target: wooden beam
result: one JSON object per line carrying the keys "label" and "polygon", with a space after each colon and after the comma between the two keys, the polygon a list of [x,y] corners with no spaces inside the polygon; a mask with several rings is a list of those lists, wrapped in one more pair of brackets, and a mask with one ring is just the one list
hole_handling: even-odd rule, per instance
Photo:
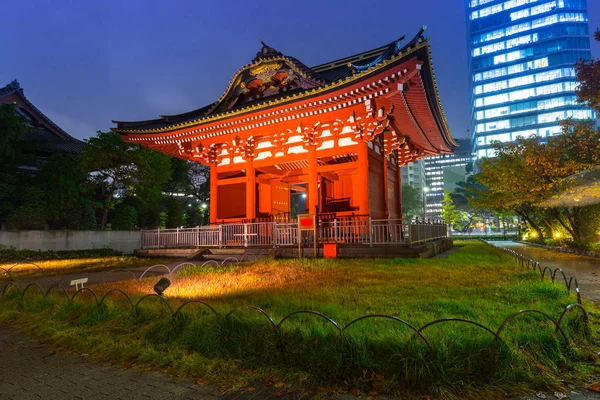
{"label": "wooden beam", "polygon": [[336,174],[331,172],[321,172],[320,175],[332,181],[338,181],[339,179],[339,175]]}
{"label": "wooden beam", "polygon": [[290,186],[290,190],[292,190],[296,192],[302,193],[306,193],[307,191],[306,187],[302,186],[292,185]]}
{"label": "wooden beam", "polygon": [[285,172],[285,171],[277,169],[276,167],[272,166],[263,166],[259,167],[254,168],[260,172],[266,174],[279,176],[283,176]]}
{"label": "wooden beam", "polygon": [[247,182],[246,181],[246,177],[238,177],[240,178],[236,178],[224,179],[218,180],[218,186],[225,185],[238,184]]}

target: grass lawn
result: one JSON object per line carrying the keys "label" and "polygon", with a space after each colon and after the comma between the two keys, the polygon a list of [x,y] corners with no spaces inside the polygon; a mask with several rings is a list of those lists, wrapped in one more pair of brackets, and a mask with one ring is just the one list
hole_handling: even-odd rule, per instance
{"label": "grass lawn", "polygon": [[31,261],[36,265],[29,264],[30,261],[11,261],[0,262],[0,282],[9,281],[11,277],[4,272],[13,266],[9,274],[15,279],[19,279],[41,275],[50,276],[61,275],[85,271],[98,271],[112,269],[124,269],[168,263],[175,261],[172,259],[153,259],[122,256],[105,256],[103,257],[77,258],[46,260],[39,260]]}
{"label": "grass lawn", "polygon": [[[493,335],[476,326],[457,322],[448,322],[432,326],[422,331],[432,350],[407,327],[393,320],[378,318],[364,319],[345,329],[349,344],[331,324],[315,315],[295,314],[281,324],[279,340],[266,317],[253,309],[242,310],[223,320],[214,316],[207,307],[197,303],[188,305],[177,318],[172,318],[162,303],[151,297],[141,305],[138,313],[129,312],[122,298],[113,292],[107,307],[99,310],[85,296],[70,306],[59,296],[43,299],[28,295],[23,301],[11,290],[0,302],[0,319],[59,344],[106,359],[161,369],[207,381],[226,389],[250,385],[258,379],[282,388],[313,388],[318,385],[368,394],[387,394],[406,397],[428,395],[450,398],[499,398],[529,390],[561,388],[564,381],[583,381],[598,371],[593,343],[597,343],[598,310],[589,302],[584,303],[591,317],[589,331],[581,322],[579,311],[569,312],[563,325],[570,342],[568,346],[554,331],[554,326],[538,314],[524,314],[512,320],[502,334],[503,341],[492,350]],[[463,318],[479,323],[495,331],[509,314],[522,309],[538,309],[558,318],[564,307],[577,301],[562,285],[540,280],[539,274],[521,269],[515,260],[480,242],[460,242],[456,252],[445,259],[341,260],[263,260],[236,266],[183,270],[165,293],[175,308],[189,299],[209,302],[222,316],[239,307],[255,306],[265,310],[277,323],[296,310],[313,310],[325,314],[343,327],[354,319],[365,315],[384,314],[401,318],[417,328],[439,318]],[[95,286],[94,290],[101,294],[116,288],[127,291],[136,300],[151,292],[157,277],[140,281],[125,281]]]}

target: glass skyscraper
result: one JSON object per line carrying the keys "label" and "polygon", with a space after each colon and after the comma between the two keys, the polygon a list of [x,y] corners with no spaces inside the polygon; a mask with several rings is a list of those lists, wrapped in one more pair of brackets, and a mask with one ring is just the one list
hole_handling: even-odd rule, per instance
{"label": "glass skyscraper", "polygon": [[494,156],[490,146],[493,141],[509,142],[521,137],[536,135],[546,137],[558,134],[561,130],[558,121],[565,118],[586,119],[596,118],[592,110],[579,104],[575,95],[576,81],[573,66],[578,60],[591,58],[586,0],[467,0],[467,20],[468,44],[470,56],[469,71],[471,86],[471,130],[475,157]]}

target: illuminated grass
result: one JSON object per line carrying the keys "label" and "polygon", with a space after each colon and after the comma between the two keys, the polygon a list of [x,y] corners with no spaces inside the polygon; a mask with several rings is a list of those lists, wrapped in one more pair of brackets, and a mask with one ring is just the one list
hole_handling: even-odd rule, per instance
{"label": "illuminated grass", "polygon": [[[67,274],[84,271],[98,271],[112,269],[120,269],[140,267],[173,262],[173,259],[154,259],[120,256],[112,256],[108,257],[80,258],[49,260],[32,261],[43,270],[43,275],[50,276]],[[7,269],[16,266],[11,270],[11,274],[14,279],[18,279],[42,275],[42,272],[35,266],[28,263],[28,261],[13,261],[9,262],[0,263],[0,268]],[[10,277],[4,274],[4,271],[0,269],[0,282],[10,280]]]}
{"label": "illuminated grass", "polygon": [[[0,313],[0,319],[17,321],[20,326],[61,344],[105,358],[170,369],[177,373],[199,377],[228,388],[250,384],[256,379],[296,386],[311,385],[338,385],[345,389],[356,387],[366,392],[462,397],[493,398],[528,389],[560,388],[562,379],[582,380],[597,371],[597,366],[586,357],[594,351],[588,343],[597,342],[598,312],[592,304],[585,303],[591,315],[591,333],[585,333],[577,312],[568,315],[565,330],[575,345],[573,349],[564,345],[551,324],[536,315],[526,315],[512,321],[502,336],[505,342],[496,353],[491,351],[493,336],[473,326],[455,323],[440,324],[427,329],[424,333],[433,348],[432,352],[405,327],[392,321],[370,319],[359,322],[347,330],[352,352],[332,326],[317,317],[306,315],[294,315],[281,326],[283,342],[278,344],[265,317],[251,310],[241,311],[222,323],[200,304],[189,305],[178,319],[173,320],[161,303],[150,301],[142,305],[139,314],[129,312],[118,296],[112,296],[107,309],[97,311],[85,298],[69,307],[58,297],[42,301],[28,296],[19,312],[7,311]],[[558,284],[540,281],[538,274],[520,269],[516,261],[481,243],[465,242],[447,259],[411,260],[265,260],[243,265],[203,269],[189,268],[176,277],[166,294],[175,307],[191,299],[205,300],[223,315],[236,308],[253,305],[263,309],[278,322],[294,311],[309,309],[324,313],[343,326],[358,317],[380,313],[399,317],[418,327],[439,318],[466,318],[496,330],[508,315],[520,309],[535,308],[557,318],[567,304],[575,302],[575,297]],[[134,280],[95,286],[99,294],[115,288],[127,291],[136,299],[152,292],[156,277],[138,282]],[[16,309],[20,300],[13,295],[1,301],[3,310]]]}

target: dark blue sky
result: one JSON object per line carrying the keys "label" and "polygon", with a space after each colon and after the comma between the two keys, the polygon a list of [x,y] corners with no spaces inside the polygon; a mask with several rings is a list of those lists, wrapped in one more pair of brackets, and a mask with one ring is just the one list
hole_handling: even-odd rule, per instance
{"label": "dark blue sky", "polygon": [[[3,1],[0,52],[4,61],[0,63],[0,87],[17,78],[29,99],[64,129],[76,137],[87,138],[99,130],[109,130],[112,119],[125,120],[151,119],[158,115],[184,112],[206,105],[219,97],[238,68],[249,62],[260,48],[259,39],[311,66],[384,45],[405,34],[411,38],[423,24],[429,26],[426,34],[431,40],[434,63],[442,104],[455,137],[466,137],[468,122],[468,90],[464,0],[406,0],[384,1],[374,0],[232,1],[179,0],[29,1]],[[600,26],[600,0],[588,0],[590,27]],[[600,57],[600,46],[594,43],[593,56]]]}

